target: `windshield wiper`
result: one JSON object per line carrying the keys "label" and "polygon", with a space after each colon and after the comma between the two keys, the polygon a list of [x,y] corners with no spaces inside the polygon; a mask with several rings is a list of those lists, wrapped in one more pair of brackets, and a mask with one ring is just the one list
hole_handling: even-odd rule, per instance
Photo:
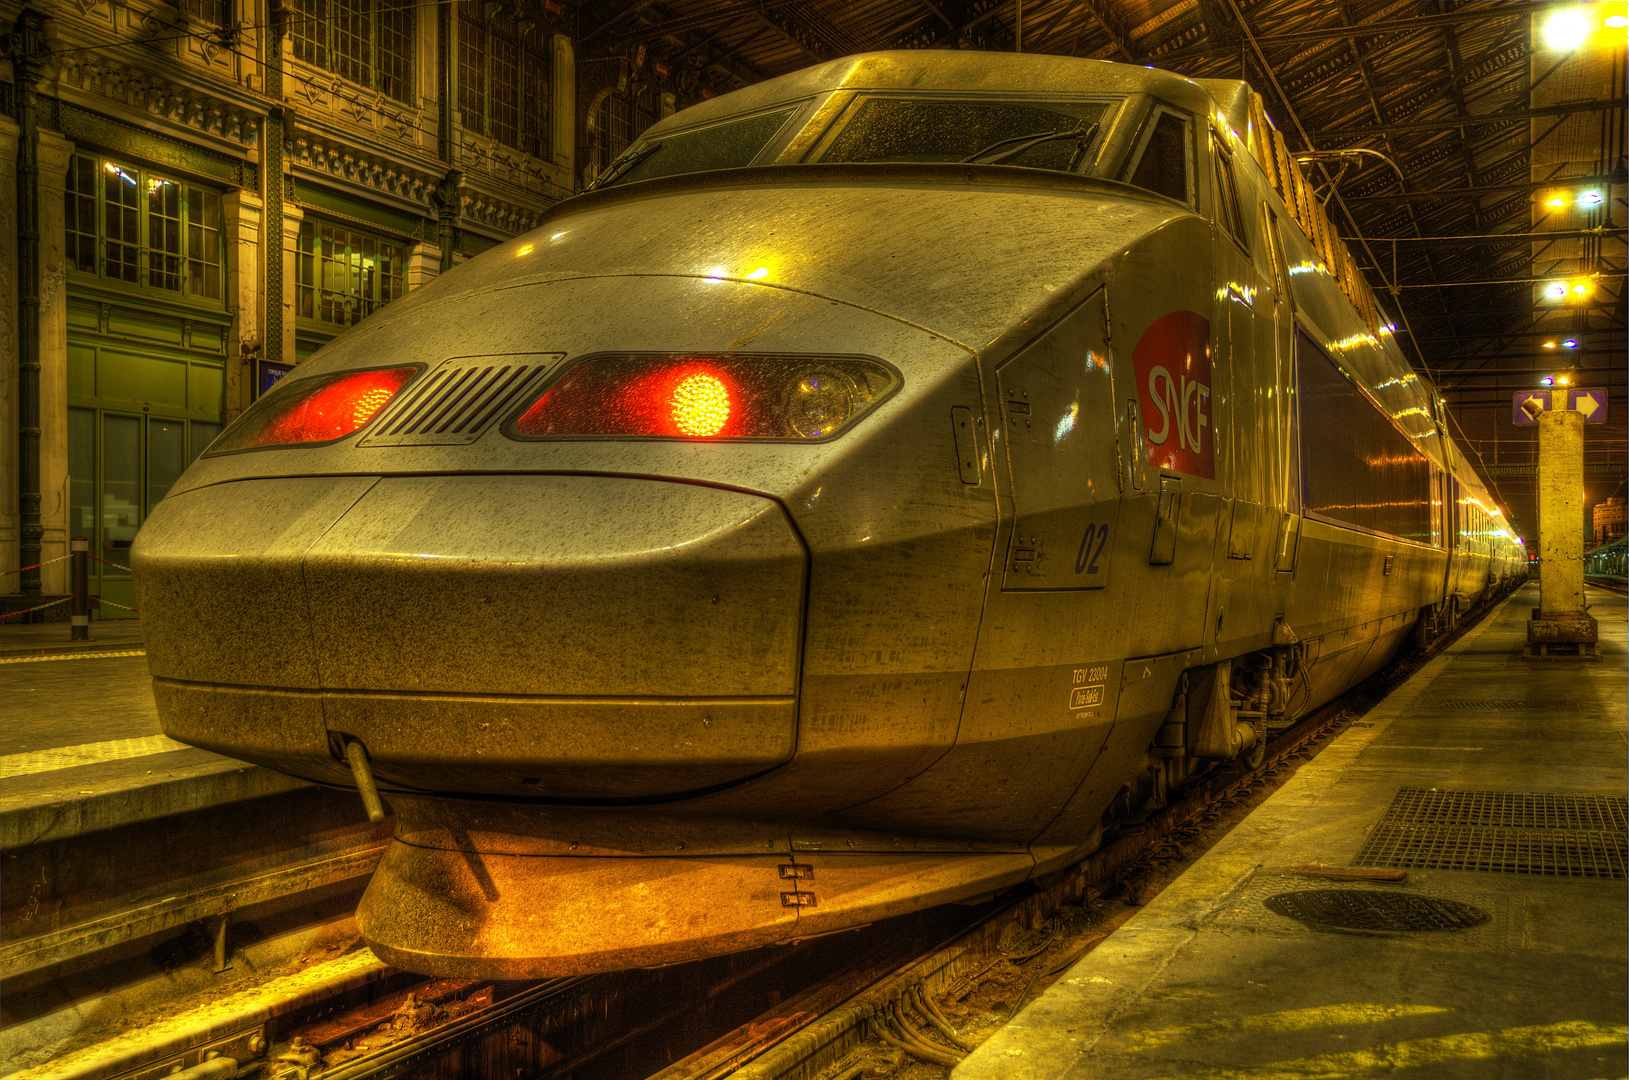
{"label": "windshield wiper", "polygon": [[[1031,148],[1044,142],[1073,138],[1078,140],[1077,149],[1070,161],[1067,171],[1073,171],[1100,126],[1094,122],[1089,125],[1072,129],[1058,130],[1006,138],[990,144],[977,152],[961,160],[961,163],[1001,164],[1014,158]],[[1011,143],[1018,143],[1011,148],[984,159],[998,148]]]}
{"label": "windshield wiper", "polygon": [[626,153],[608,166],[606,171],[602,176],[595,179],[589,190],[593,190],[606,186],[660,149],[663,145],[661,141],[647,143],[635,153]]}

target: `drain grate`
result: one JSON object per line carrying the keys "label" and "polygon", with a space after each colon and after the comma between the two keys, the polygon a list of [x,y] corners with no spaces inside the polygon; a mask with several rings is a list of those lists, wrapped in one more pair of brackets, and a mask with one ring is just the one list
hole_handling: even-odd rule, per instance
{"label": "drain grate", "polygon": [[1622,833],[1467,826],[1386,826],[1377,826],[1354,862],[1354,866],[1477,871],[1567,877],[1624,879],[1625,875],[1625,839]]}
{"label": "drain grate", "polygon": [[1319,930],[1380,932],[1458,930],[1480,926],[1492,917],[1485,911],[1464,903],[1416,894],[1344,889],[1296,891],[1267,897],[1262,903],[1270,910]]}
{"label": "drain grate", "polygon": [[1540,793],[1480,791],[1448,791],[1432,789],[1401,788],[1379,824],[1383,825],[1421,824],[1505,826],[1515,828],[1564,829],[1594,831],[1624,831],[1629,825],[1629,801],[1623,798]]}
{"label": "drain grate", "polygon": [[1433,708],[1469,711],[1523,711],[1578,712],[1584,708],[1580,702],[1569,700],[1557,700],[1549,701],[1476,699],[1474,700],[1426,701],[1418,702],[1421,709]]}
{"label": "drain grate", "polygon": [[1624,879],[1629,858],[1625,833],[1629,804],[1624,798],[1517,792],[1451,791],[1402,788],[1353,861],[1353,866],[1477,871],[1567,877]]}

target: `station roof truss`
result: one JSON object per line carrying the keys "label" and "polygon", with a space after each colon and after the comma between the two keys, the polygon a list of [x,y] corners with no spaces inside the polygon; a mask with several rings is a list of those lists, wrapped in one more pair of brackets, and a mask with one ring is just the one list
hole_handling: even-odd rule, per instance
{"label": "station roof truss", "polygon": [[[1588,69],[1608,78],[1580,78],[1577,64],[1539,39],[1542,20],[1553,10],[1607,5],[1518,0],[755,0],[589,0],[580,11],[579,58],[612,59],[686,72],[691,84],[715,94],[851,53],[894,48],[1018,49],[1023,51],[1146,64],[1201,78],[1244,78],[1257,90],[1294,154],[1319,153],[1304,166],[1377,296],[1400,319],[1404,352],[1448,394],[1532,385],[1527,375],[1557,361],[1543,341],[1559,337],[1578,342],[1563,358],[1584,382],[1624,392],[1625,314],[1625,31],[1598,35],[1590,46],[1607,54]],[[1587,280],[1590,296],[1557,306],[1542,291],[1560,267],[1569,283]],[[1603,197],[1587,214],[1577,204],[1552,214],[1544,204],[1559,189],[1571,198],[1586,187]]]}

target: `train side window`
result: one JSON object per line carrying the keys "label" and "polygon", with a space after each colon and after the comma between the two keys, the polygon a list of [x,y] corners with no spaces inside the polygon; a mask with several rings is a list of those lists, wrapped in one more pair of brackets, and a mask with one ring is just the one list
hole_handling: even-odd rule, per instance
{"label": "train side window", "polygon": [[1188,122],[1177,113],[1157,108],[1154,122],[1147,126],[1129,183],[1183,202],[1191,202],[1188,149]]}
{"label": "train side window", "polygon": [[1431,463],[1391,417],[1300,330],[1296,342],[1297,390],[1300,408],[1310,423],[1300,425],[1303,509],[1308,516],[1429,546],[1432,538],[1431,507]]}
{"label": "train side window", "polygon": [[1248,246],[1238,199],[1232,160],[1226,149],[1218,141],[1213,158],[1215,165],[1216,189],[1216,201],[1215,216],[1217,223],[1223,225],[1236,241],[1248,252]]}

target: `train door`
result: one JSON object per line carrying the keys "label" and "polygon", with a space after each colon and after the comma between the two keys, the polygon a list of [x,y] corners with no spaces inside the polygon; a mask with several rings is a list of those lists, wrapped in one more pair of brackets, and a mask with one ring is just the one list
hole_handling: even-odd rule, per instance
{"label": "train door", "polygon": [[1270,262],[1273,292],[1271,314],[1274,332],[1273,409],[1277,428],[1272,466],[1274,506],[1279,510],[1274,549],[1275,570],[1282,574],[1292,574],[1295,568],[1300,529],[1301,492],[1298,417],[1295,380],[1295,305],[1283,240],[1282,222],[1265,203],[1262,208],[1265,241]]}
{"label": "train door", "polygon": [[1275,602],[1265,587],[1273,584],[1273,543],[1277,526],[1272,479],[1276,438],[1273,396],[1274,365],[1270,294],[1254,260],[1265,242],[1256,219],[1245,215],[1240,204],[1254,194],[1253,175],[1243,173],[1227,135],[1212,128],[1210,142],[1212,246],[1215,281],[1213,332],[1219,364],[1214,366],[1217,393],[1214,408],[1217,436],[1216,447],[1226,503],[1220,519],[1203,644],[1209,644],[1265,632],[1276,614]]}
{"label": "train door", "polygon": [[919,776],[864,808],[928,832],[979,835],[1014,844],[1028,843],[1063,806],[1107,738],[1118,698],[1125,623],[1131,616],[1108,587],[1125,564],[1116,554],[1120,499],[1120,445],[1108,335],[1108,298],[1101,288],[995,370],[1000,435],[1012,511],[997,550],[955,746]]}

